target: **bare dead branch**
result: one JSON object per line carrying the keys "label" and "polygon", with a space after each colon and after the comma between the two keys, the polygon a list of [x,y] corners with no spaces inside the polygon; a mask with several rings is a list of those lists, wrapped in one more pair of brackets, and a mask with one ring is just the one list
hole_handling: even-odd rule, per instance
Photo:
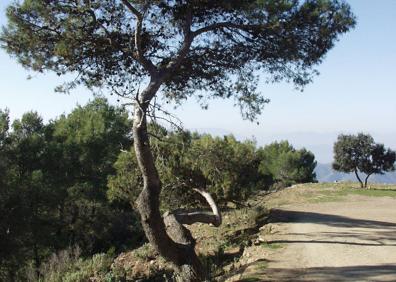
{"label": "bare dead branch", "polygon": [[[176,116],[163,109],[160,105],[156,103],[156,100],[154,100],[154,103],[150,104],[151,109],[147,114],[147,116],[151,118],[154,122],[158,123],[158,119],[164,121],[168,123],[173,127],[180,131],[183,131],[183,128],[182,121]],[[164,115],[165,116],[161,116],[157,115],[156,111],[157,111]]]}

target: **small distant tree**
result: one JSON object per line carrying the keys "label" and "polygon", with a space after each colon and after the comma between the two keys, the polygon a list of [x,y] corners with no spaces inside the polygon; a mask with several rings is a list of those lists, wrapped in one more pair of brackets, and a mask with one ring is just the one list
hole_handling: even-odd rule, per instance
{"label": "small distant tree", "polygon": [[[388,148],[387,150],[383,144],[375,143],[373,137],[368,134],[359,133],[358,135],[339,135],[337,141],[334,145],[334,156],[333,169],[343,172],[349,173],[354,172],[362,188],[366,188],[367,186],[368,178],[373,174],[383,174],[388,171],[394,171],[395,169],[396,152]],[[366,174],[364,181],[359,177],[359,172]]]}

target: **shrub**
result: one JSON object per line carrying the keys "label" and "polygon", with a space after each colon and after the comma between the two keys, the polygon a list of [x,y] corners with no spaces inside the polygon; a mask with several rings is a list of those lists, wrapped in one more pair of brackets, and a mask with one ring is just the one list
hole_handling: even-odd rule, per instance
{"label": "shrub", "polygon": [[[52,255],[46,262],[41,265],[40,270],[40,281],[45,282],[75,282],[98,281],[109,281],[108,279],[113,277],[110,273],[110,268],[113,261],[113,256],[106,254],[94,254],[91,258],[85,259],[80,256],[80,250],[77,246],[76,248],[71,248],[64,250]],[[31,275],[27,275],[30,277],[30,281],[36,281],[35,277]]]}

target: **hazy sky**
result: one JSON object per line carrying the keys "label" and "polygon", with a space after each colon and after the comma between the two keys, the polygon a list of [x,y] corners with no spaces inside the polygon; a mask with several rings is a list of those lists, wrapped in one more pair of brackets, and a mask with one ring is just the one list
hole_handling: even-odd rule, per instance
{"label": "hazy sky", "polygon": [[[348,0],[357,18],[357,25],[355,29],[340,38],[335,47],[329,52],[324,61],[319,67],[320,75],[301,93],[294,90],[292,85],[283,84],[267,85],[260,85],[260,89],[265,96],[271,99],[271,103],[267,105],[257,125],[241,119],[237,108],[233,108],[231,102],[221,101],[214,101],[206,112],[192,102],[188,102],[176,112],[187,128],[194,129],[205,129],[220,133],[232,133],[241,138],[254,136],[261,145],[275,139],[290,139],[297,147],[305,146],[316,154],[319,161],[328,163],[331,159],[331,145],[339,132],[352,133],[363,131],[371,133],[375,138],[389,146],[396,146],[396,0]],[[12,118],[17,118],[29,110],[36,110],[47,120],[69,111],[78,103],[83,104],[93,96],[86,89],[79,89],[68,95],[54,93],[53,88],[62,81],[52,74],[36,75],[31,80],[27,80],[28,73],[2,50],[0,50],[0,108],[10,108]],[[0,25],[5,23],[4,8],[12,1],[0,0]]]}

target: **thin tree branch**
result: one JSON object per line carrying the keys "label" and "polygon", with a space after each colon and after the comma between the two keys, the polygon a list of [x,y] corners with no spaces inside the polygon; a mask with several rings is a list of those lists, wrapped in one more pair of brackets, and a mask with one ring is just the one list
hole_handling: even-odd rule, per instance
{"label": "thin tree branch", "polygon": [[177,55],[167,64],[166,69],[166,73],[171,73],[174,69],[178,67],[187,55],[195,36],[193,34],[191,30],[192,20],[192,13],[191,8],[189,8],[186,13],[185,22],[184,20],[183,26],[183,30],[184,38],[181,47],[177,53]]}
{"label": "thin tree branch", "polygon": [[183,129],[183,127],[170,119],[164,118],[166,117],[154,116],[150,114],[147,114],[147,116],[151,118],[154,122],[158,123],[158,120],[160,120],[164,121],[168,123],[172,126],[178,130],[182,131]]}
{"label": "thin tree branch", "polygon": [[124,5],[135,15],[136,21],[134,40],[136,51],[136,53],[134,53],[134,58],[139,62],[140,62],[145,69],[147,71],[152,75],[157,72],[157,70],[154,64],[148,59],[144,56],[144,53],[142,49],[142,41],[141,37],[142,29],[143,18],[143,14],[138,11],[128,0],[121,0]]}
{"label": "thin tree branch", "polygon": [[[155,102],[153,103],[155,104],[151,104],[152,110],[146,115],[149,116],[154,122],[158,123],[158,119],[161,120],[162,120],[168,123],[172,126],[176,128],[178,130],[183,131],[183,126],[181,120],[176,116],[164,110]],[[165,115],[167,117],[158,116],[155,111],[156,110],[157,110]]]}
{"label": "thin tree branch", "polygon": [[143,16],[142,15],[128,0],[121,0],[124,5],[135,15],[138,20],[142,20]]}
{"label": "thin tree branch", "polygon": [[230,22],[219,22],[199,29],[192,32],[193,36],[195,37],[201,34],[219,29],[224,28],[230,28],[237,29],[245,31],[250,31],[254,29],[261,29],[265,27],[266,26],[261,24],[249,25],[237,24]]}

